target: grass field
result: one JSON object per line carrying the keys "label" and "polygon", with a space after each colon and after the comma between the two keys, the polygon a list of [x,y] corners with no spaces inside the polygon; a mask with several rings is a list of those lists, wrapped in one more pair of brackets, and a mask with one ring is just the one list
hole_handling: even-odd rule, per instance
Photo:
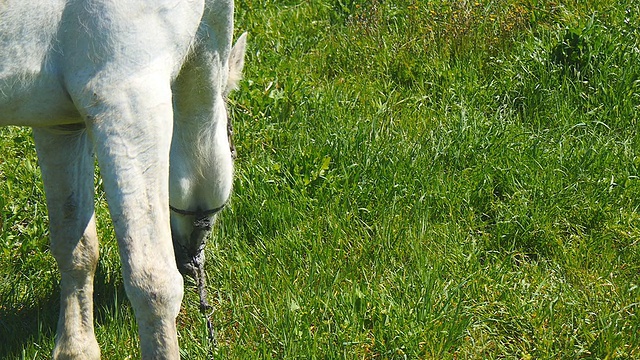
{"label": "grass field", "polygon": [[[640,4],[637,0],[556,2],[532,0],[428,1],[406,0],[237,0],[236,28],[250,33],[245,80],[230,100],[239,156],[232,205],[222,213],[207,249],[207,269],[219,347],[210,346],[193,284],[188,286],[178,321],[183,358],[267,359],[640,359]],[[57,270],[48,249],[46,208],[29,129],[0,129],[0,359],[47,359],[51,353],[58,312]],[[124,292],[113,232],[97,177],[101,258],[96,279],[96,332],[105,359],[139,358],[135,321]]]}

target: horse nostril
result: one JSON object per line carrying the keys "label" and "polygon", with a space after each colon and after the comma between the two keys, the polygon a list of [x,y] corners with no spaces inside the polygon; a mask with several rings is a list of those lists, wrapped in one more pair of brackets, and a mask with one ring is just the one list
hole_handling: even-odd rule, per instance
{"label": "horse nostril", "polygon": [[197,266],[196,261],[196,256],[192,255],[193,251],[190,251],[187,247],[183,245],[179,242],[174,240],[174,245],[175,259],[177,267],[180,273],[185,276],[195,277],[196,273]]}
{"label": "horse nostril", "polygon": [[197,267],[192,262],[188,261],[178,261],[177,264],[179,272],[184,276],[188,276],[195,279]]}
{"label": "horse nostril", "polygon": [[196,218],[193,224],[193,227],[199,230],[206,231],[210,231],[212,227],[212,222],[210,217],[204,216],[202,217]]}

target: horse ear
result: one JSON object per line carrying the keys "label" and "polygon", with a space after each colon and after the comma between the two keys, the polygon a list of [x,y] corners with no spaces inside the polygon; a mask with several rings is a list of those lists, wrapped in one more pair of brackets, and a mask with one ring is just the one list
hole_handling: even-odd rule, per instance
{"label": "horse ear", "polygon": [[229,71],[225,94],[228,93],[238,88],[238,84],[242,77],[242,72],[244,65],[244,58],[246,50],[246,43],[247,33],[245,32],[240,36],[231,50],[229,58]]}

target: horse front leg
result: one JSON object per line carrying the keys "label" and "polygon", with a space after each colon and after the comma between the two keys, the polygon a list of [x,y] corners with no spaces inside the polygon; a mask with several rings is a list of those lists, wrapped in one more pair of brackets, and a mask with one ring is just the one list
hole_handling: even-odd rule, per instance
{"label": "horse front leg", "polygon": [[93,319],[93,283],[98,257],[98,241],[95,224],[94,211],[94,162],[91,143],[83,126],[72,126],[34,129],[34,137],[46,194],[50,225],[51,251],[57,262],[61,275],[61,305],[55,346],[53,359],[100,359],[100,350],[94,334]]}
{"label": "horse front leg", "polygon": [[120,252],[125,288],[136,315],[141,343],[141,354],[143,359],[179,359],[179,353],[175,320],[178,314],[183,294],[183,280],[176,265],[170,227],[168,191],[169,155],[173,118],[169,77],[150,75],[141,75],[134,81],[105,88],[92,88],[85,92],[90,94],[89,105],[85,107],[87,126],[93,139],[111,215],[114,224]]}

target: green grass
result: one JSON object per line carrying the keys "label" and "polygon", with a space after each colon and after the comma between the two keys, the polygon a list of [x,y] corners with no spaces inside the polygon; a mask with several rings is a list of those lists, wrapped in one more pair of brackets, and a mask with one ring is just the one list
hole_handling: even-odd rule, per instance
{"label": "green grass", "polygon": [[[532,0],[484,0],[479,2],[355,0],[264,1],[238,0],[236,28],[250,34],[244,83],[231,99],[238,154],[235,188],[231,206],[222,213],[207,251],[207,267],[219,347],[211,350],[193,286],[188,287],[178,321],[183,358],[245,359],[267,358],[336,359],[640,359],[640,134],[640,5],[632,0],[555,3]],[[47,248],[46,210],[33,148],[28,129],[2,128],[0,140],[0,358],[47,359],[52,349],[58,308],[57,271]],[[104,200],[98,195],[99,231],[103,237],[96,289],[96,330],[104,358],[139,357],[134,319],[124,293],[115,243]]]}

